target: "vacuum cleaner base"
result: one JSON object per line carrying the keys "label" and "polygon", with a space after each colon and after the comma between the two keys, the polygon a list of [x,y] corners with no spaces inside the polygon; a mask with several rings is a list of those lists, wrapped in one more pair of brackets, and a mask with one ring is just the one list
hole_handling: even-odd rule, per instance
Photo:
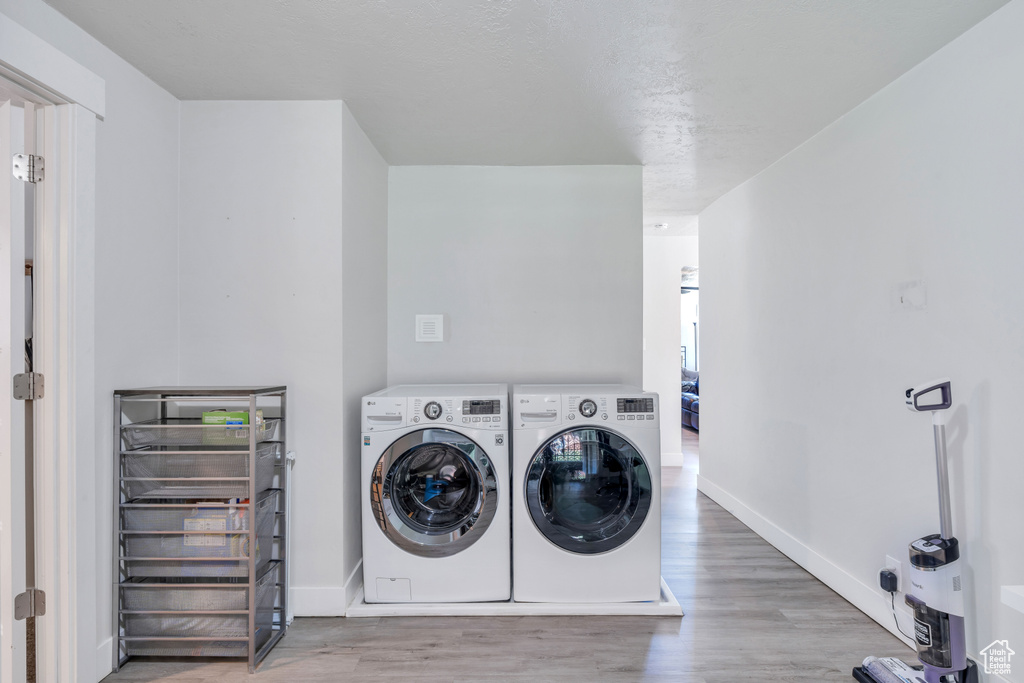
{"label": "vacuum cleaner base", "polygon": [[[853,678],[861,683],[882,683],[862,667],[855,667],[852,671]],[[923,670],[923,667],[912,667],[916,670],[919,671]]]}
{"label": "vacuum cleaner base", "polygon": [[[957,683],[979,683],[979,676],[977,664],[972,659],[967,659],[967,667],[958,678]],[[852,677],[860,683],[879,683],[873,676],[862,667],[855,667],[852,671]],[[921,671],[924,668],[919,666],[915,666],[911,668]]]}

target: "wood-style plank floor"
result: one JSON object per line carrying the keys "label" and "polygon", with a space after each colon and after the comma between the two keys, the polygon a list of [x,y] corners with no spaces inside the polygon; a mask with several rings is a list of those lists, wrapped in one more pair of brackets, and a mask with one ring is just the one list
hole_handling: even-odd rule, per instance
{"label": "wood-style plank floor", "polygon": [[686,612],[684,617],[595,617],[299,618],[252,679],[240,660],[132,660],[104,681],[138,683],[142,681],[296,683],[311,681],[450,683],[474,681],[587,682],[743,683],[852,681],[850,670],[869,654],[914,659],[911,650],[695,489],[699,444],[695,432],[683,429],[685,466],[664,471],[663,538],[663,576]]}

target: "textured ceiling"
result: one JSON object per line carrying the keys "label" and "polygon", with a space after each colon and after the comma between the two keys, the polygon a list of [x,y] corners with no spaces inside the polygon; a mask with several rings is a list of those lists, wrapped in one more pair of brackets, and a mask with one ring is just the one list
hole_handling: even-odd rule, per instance
{"label": "textured ceiling", "polygon": [[545,165],[550,164],[644,164],[645,223],[694,224],[681,221],[776,160],[999,7],[1008,0],[173,0],[47,0],[50,4],[181,99],[344,99],[389,164]]}

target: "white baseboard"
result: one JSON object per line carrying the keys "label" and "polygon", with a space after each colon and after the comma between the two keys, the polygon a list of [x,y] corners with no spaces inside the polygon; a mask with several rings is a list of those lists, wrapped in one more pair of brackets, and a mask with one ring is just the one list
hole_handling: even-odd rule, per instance
{"label": "white baseboard", "polygon": [[914,643],[901,635],[894,627],[890,603],[885,600],[879,589],[867,585],[827,559],[704,477],[698,475],[697,488],[774,547],[798,564],[898,638],[912,648]]}
{"label": "white baseboard", "polygon": [[362,560],[361,558],[346,580],[345,588],[346,590],[346,599],[345,606],[346,612],[349,607],[356,600],[357,596],[361,595],[363,586]]}
{"label": "white baseboard", "polygon": [[[812,549],[719,487],[702,476],[698,475],[697,488],[774,547],[794,561],[903,642],[913,650],[915,644],[897,631],[893,623],[891,603],[887,601],[879,590],[865,584]],[[1011,683],[1002,676],[986,674],[986,680]],[[982,659],[977,655],[969,652],[968,656],[981,666]]]}
{"label": "white baseboard", "polygon": [[662,453],[661,460],[662,467],[682,467],[684,464],[684,458],[683,453],[679,452],[680,453]]}
{"label": "white baseboard", "polygon": [[327,617],[344,616],[346,609],[346,592],[344,587],[298,587],[292,586],[289,591],[294,614],[296,618],[307,617]]}
{"label": "white baseboard", "polygon": [[293,586],[290,590],[290,601],[293,606],[292,611],[295,617],[326,617],[345,616],[347,608],[355,599],[362,587],[361,559],[347,578],[344,586],[313,587],[301,587]]}
{"label": "white baseboard", "polygon": [[96,661],[97,665],[92,681],[100,681],[111,673],[113,669],[112,659],[113,657],[113,638],[111,637],[101,642],[97,649],[97,657]]}

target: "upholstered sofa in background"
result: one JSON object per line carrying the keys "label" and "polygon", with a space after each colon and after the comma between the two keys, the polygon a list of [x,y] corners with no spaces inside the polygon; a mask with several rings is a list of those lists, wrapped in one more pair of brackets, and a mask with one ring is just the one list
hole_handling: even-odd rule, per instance
{"label": "upholstered sofa in background", "polygon": [[699,373],[682,368],[681,373],[681,398],[682,402],[681,419],[682,426],[690,427],[699,431]]}

